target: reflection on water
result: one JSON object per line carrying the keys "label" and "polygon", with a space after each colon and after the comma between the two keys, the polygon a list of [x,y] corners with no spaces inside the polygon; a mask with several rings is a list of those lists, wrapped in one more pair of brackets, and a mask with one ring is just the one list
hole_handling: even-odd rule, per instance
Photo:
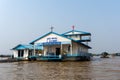
{"label": "reflection on water", "polygon": [[96,58],[92,61],[82,62],[26,62],[28,61],[24,62],[6,63],[0,63],[0,80],[120,80],[120,57],[115,57],[113,58],[104,59]]}

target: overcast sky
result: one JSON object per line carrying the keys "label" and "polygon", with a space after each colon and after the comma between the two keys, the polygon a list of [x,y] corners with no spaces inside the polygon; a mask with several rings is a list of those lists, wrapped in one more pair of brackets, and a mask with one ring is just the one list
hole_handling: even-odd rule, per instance
{"label": "overcast sky", "polygon": [[53,32],[62,33],[66,32],[72,29],[71,26],[74,25],[76,30],[91,32],[92,36],[92,41],[89,45],[93,48],[89,52],[96,53],[100,53],[106,51],[111,53],[116,52],[120,52],[120,0],[0,0],[0,54],[8,54],[12,52],[9,50],[19,44],[29,44],[30,42],[43,35],[50,31],[51,26],[55,27]]}

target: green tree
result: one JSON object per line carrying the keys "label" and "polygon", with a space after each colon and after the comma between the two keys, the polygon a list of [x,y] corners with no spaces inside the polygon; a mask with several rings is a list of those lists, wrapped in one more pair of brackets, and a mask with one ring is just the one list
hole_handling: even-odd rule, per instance
{"label": "green tree", "polygon": [[102,54],[101,52],[101,57],[104,58],[108,58],[109,53],[105,52],[103,52]]}

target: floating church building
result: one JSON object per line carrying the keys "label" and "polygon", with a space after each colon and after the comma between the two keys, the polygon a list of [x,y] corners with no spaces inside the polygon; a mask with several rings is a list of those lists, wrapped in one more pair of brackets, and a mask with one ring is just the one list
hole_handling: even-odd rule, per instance
{"label": "floating church building", "polygon": [[92,41],[91,40],[91,33],[87,32],[86,32],[75,30],[74,29],[70,31],[66,32],[62,34],[60,34],[53,32],[52,28],[51,31],[44,35],[39,38],[36,39],[29,43],[31,44],[28,45],[20,44],[13,48],[12,51],[13,49],[14,58],[19,59],[26,59],[33,60],[31,59],[38,60],[85,60],[83,59],[89,60],[91,56],[89,52],[87,51],[92,48],[89,45],[88,47],[88,42]]}

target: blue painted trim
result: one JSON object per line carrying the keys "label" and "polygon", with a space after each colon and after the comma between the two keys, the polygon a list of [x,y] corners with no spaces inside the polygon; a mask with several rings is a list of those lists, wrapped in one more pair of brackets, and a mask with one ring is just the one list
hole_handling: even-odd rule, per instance
{"label": "blue painted trim", "polygon": [[71,42],[65,41],[60,43],[64,44],[71,44]]}
{"label": "blue painted trim", "polygon": [[23,45],[21,44],[18,45],[11,49],[13,50],[17,49],[19,47]]}
{"label": "blue painted trim", "polygon": [[[64,41],[62,42],[60,43],[62,44],[71,44],[71,41]],[[37,45],[40,46],[38,45],[43,46],[43,43],[39,43],[35,45]]]}
{"label": "blue painted trim", "polygon": [[48,45],[61,45],[61,42],[45,42],[44,41],[43,46]]}

